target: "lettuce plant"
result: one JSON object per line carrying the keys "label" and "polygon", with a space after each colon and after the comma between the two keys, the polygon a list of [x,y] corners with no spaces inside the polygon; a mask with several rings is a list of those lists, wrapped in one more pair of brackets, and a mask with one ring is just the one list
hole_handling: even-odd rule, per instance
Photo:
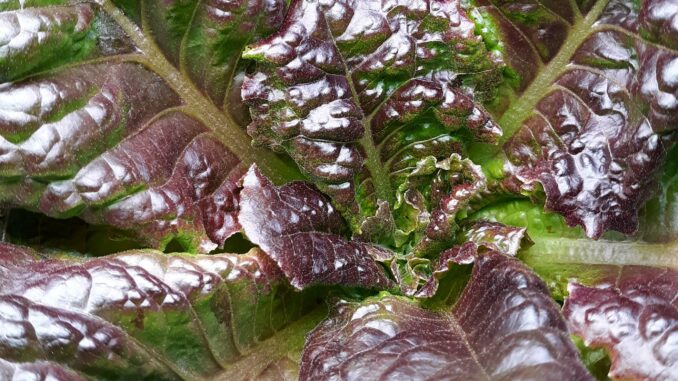
{"label": "lettuce plant", "polygon": [[0,0],[0,198],[4,228],[0,248],[0,380],[674,380],[678,380],[678,8],[676,0],[162,0]]}

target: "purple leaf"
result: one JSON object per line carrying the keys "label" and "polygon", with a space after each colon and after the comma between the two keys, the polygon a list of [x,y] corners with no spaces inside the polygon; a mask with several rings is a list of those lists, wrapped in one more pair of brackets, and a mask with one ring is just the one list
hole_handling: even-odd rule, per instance
{"label": "purple leaf", "polygon": [[159,1],[151,0],[142,8],[145,24],[138,23],[149,29],[146,34],[151,35],[172,64],[185,70],[186,80],[197,85],[213,104],[224,110],[244,126],[248,121],[239,94],[242,80],[248,65],[240,59],[241,52],[246,44],[274,31],[281,26],[286,9],[286,1],[239,0],[224,2],[210,0],[202,2],[186,2],[178,0]]}
{"label": "purple leaf", "polygon": [[473,163],[468,159],[462,159],[458,154],[453,154],[444,165],[450,170],[449,187],[449,193],[439,192],[433,200],[440,199],[430,214],[430,222],[427,226],[423,237],[414,249],[415,255],[422,256],[439,251],[449,246],[455,237],[455,232],[458,228],[456,220],[460,214],[464,213],[469,209],[469,205],[472,201],[481,197],[482,192],[486,190],[486,180],[481,168]]}
{"label": "purple leaf", "polygon": [[[242,94],[250,109],[253,121],[247,128],[255,142],[289,154],[325,193],[329,194],[348,219],[355,231],[374,238],[369,226],[379,222],[366,222],[383,213],[382,202],[387,202],[392,211],[395,202],[394,191],[421,160],[444,160],[461,150],[459,129],[467,129],[476,140],[495,141],[502,131],[475,100],[489,98],[499,78],[501,62],[486,51],[481,39],[473,33],[474,25],[456,0],[427,0],[416,3],[385,3],[371,0],[358,2],[342,0],[326,2],[295,0],[291,4],[282,28],[276,33],[250,46],[242,56],[258,61],[257,71],[244,80]],[[390,218],[384,217],[384,224],[390,224]]]}
{"label": "purple leaf", "polygon": [[496,252],[478,257],[471,280],[454,308],[449,312],[436,312],[423,309],[402,297],[386,296],[368,299],[361,303],[340,302],[332,314],[309,335],[301,363],[300,380],[372,380],[405,379],[411,380],[444,379],[454,380],[485,379],[508,380],[523,379],[592,380],[579,359],[578,354],[567,333],[566,325],[542,281],[516,260]]}
{"label": "purple leaf", "polygon": [[[3,240],[49,247],[42,253],[0,242],[0,379],[260,380],[521,379],[590,380],[568,333],[580,335],[593,351],[581,345],[587,365],[598,377],[595,355],[610,352],[613,378],[673,379],[678,372],[676,270],[665,268],[675,263],[676,159],[678,131],[678,0],[429,0],[388,2],[373,0],[99,0],[0,0],[0,205],[29,211],[0,210]],[[193,255],[137,250],[94,258],[74,240],[117,248],[117,237],[100,240],[101,231],[132,235],[148,247],[171,250],[178,244],[190,252],[255,246],[245,254]],[[34,214],[48,220],[78,218],[83,229],[64,240],[68,253],[56,252]],[[562,300],[566,282],[572,282],[562,315],[545,284]],[[340,302],[325,321],[328,294],[352,299]],[[610,229],[635,236],[607,233],[602,241],[586,240],[566,222],[596,239]],[[656,192],[662,164],[668,163],[657,198],[643,206]],[[537,243],[527,250],[527,228]],[[299,182],[298,167],[313,183]]]}
{"label": "purple leaf", "polygon": [[342,218],[329,199],[312,186],[301,182],[294,182],[277,188],[267,179],[260,174],[256,167],[252,167],[243,179],[243,188],[241,192],[241,207],[239,219],[245,233],[250,241],[258,246],[277,263],[295,288],[302,289],[311,285],[334,285],[357,286],[371,288],[386,288],[391,283],[373,257],[382,258],[384,250],[370,244],[346,240],[341,234],[347,232]]}
{"label": "purple leaf", "polygon": [[[670,0],[650,0],[637,4],[623,1],[597,2],[577,21],[566,15],[568,6],[559,7],[562,18],[554,17],[545,26],[517,20],[530,20],[509,5],[501,6],[495,14],[497,20],[514,20],[530,41],[515,39],[508,43],[516,50],[533,48],[541,52],[540,44],[544,43],[547,50],[560,49],[555,58],[550,52],[543,59],[554,59],[539,73],[523,77],[528,82],[534,79],[521,95],[520,100],[501,117],[499,124],[511,134],[518,126],[522,126],[503,147],[508,160],[507,170],[513,176],[504,182],[507,187],[515,192],[535,194],[535,184],[540,183],[546,195],[546,208],[562,214],[570,226],[581,225],[588,236],[597,239],[608,229],[632,235],[638,228],[638,210],[654,193],[659,170],[665,159],[665,153],[676,141],[674,132],[678,126],[678,83],[676,79],[678,56],[669,37],[678,33],[677,25],[670,22],[678,17],[678,7]],[[548,34],[551,26],[562,32],[570,28],[570,40],[537,41],[534,37],[557,38],[561,33]],[[543,6],[527,1],[533,16],[544,12]],[[536,65],[514,64],[523,67],[536,67]]]}
{"label": "purple leaf", "polygon": [[512,256],[516,256],[519,249],[528,247],[531,241],[527,233],[527,228],[511,226],[495,222],[483,220],[477,220],[468,223],[463,227],[461,232],[463,237],[459,241],[466,241]]}
{"label": "purple leaf", "polygon": [[646,380],[674,380],[678,374],[678,292],[678,271],[668,268],[654,268],[638,266],[625,266],[609,276],[601,279],[590,287],[575,283],[568,285],[569,296],[563,307],[563,314],[568,321],[573,333],[583,338],[586,345],[595,348],[606,348],[613,363],[608,376],[615,379]]}
{"label": "purple leaf", "polygon": [[493,250],[511,256],[515,256],[520,248],[526,248],[531,242],[526,232],[526,228],[515,227],[489,221],[480,220],[471,223],[462,229],[460,241],[465,243],[446,250],[441,253],[431,275],[426,282],[413,296],[420,298],[428,298],[434,296],[438,288],[439,280],[446,275],[452,265],[465,265],[473,263],[480,253],[487,250]]}
{"label": "purple leaf", "polygon": [[[0,201],[9,206],[29,209],[57,218],[79,217],[90,223],[125,230],[150,247],[163,249],[173,239],[189,251],[210,252],[240,229],[234,216],[237,209],[237,181],[255,156],[243,127],[249,122],[238,92],[248,64],[239,57],[244,46],[281,25],[285,2],[248,0],[229,2],[148,1],[141,10],[137,2],[117,1],[71,3],[64,0],[7,2],[0,9],[0,110]],[[295,178],[296,169],[270,154],[258,151],[264,169],[283,179]]]}

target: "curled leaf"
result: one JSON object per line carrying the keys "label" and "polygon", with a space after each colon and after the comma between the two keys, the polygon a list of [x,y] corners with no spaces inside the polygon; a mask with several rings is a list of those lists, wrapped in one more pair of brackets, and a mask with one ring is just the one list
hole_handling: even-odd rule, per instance
{"label": "curled leaf", "polygon": [[[3,1],[0,11],[0,201],[10,206],[24,208],[58,218],[79,217],[92,224],[107,225],[133,233],[147,246],[163,249],[173,239],[189,251],[211,252],[239,229],[233,213],[237,207],[237,191],[235,183],[255,157],[243,127],[248,121],[239,96],[239,87],[248,64],[239,58],[243,46],[280,25],[285,9],[284,1],[189,2],[183,1],[147,1],[142,8],[135,1],[29,1]],[[263,168],[277,167],[273,173],[284,178],[290,174],[279,159],[259,151]]]}
{"label": "curled leaf", "polygon": [[288,153],[322,190],[331,196],[357,232],[373,237],[372,231],[362,232],[361,228],[380,223],[373,221],[364,226],[365,219],[383,218],[386,225],[391,221],[383,216],[383,201],[393,210],[394,192],[423,158],[443,161],[452,154],[461,152],[461,142],[469,130],[475,140],[494,141],[502,132],[475,99],[491,97],[494,84],[498,81],[501,63],[486,51],[481,39],[473,34],[473,24],[456,0],[384,3],[377,1],[351,1],[341,0],[325,2],[294,0],[280,31],[250,46],[242,57],[258,60],[257,71],[246,78],[243,84],[243,99],[248,103],[253,119],[247,130],[257,143]]}
{"label": "curled leaf", "polygon": [[[516,50],[521,43],[540,51],[542,42],[545,49],[544,61],[552,60],[539,73],[526,77],[527,81],[534,79],[522,94],[520,99],[501,117],[500,124],[513,135],[503,148],[508,159],[506,169],[512,175],[506,182],[507,187],[517,192],[535,194],[535,183],[540,183],[546,195],[546,208],[562,214],[570,226],[581,225],[589,237],[598,238],[608,229],[632,235],[638,228],[638,211],[656,190],[656,181],[667,150],[675,143],[675,130],[678,125],[678,84],[675,80],[678,56],[664,36],[675,35],[677,28],[667,20],[674,20],[678,10],[671,0],[651,0],[635,3],[617,0],[592,2],[579,19],[569,16],[580,12],[565,5],[549,10],[547,5],[533,4],[527,14],[542,12],[559,13],[564,17],[539,18],[546,23],[529,23],[530,18],[508,5],[500,6],[495,14],[500,23],[515,20],[519,28],[528,36],[528,40],[516,39],[508,43]],[[568,40],[563,33],[547,34],[549,27],[562,31],[569,29]]]}
{"label": "curled leaf", "polygon": [[447,180],[448,184],[439,184],[445,188],[449,188],[448,193],[439,188],[433,201],[438,201],[431,211],[429,223],[422,238],[414,248],[413,252],[418,256],[422,256],[442,250],[454,241],[457,228],[457,219],[463,218],[473,200],[481,197],[482,192],[486,190],[486,180],[482,170],[479,166],[475,165],[468,159],[462,159],[458,154],[453,154],[444,164],[449,176]]}
{"label": "curled leaf", "polygon": [[433,266],[431,275],[427,279],[425,283],[413,296],[420,298],[428,298],[434,296],[438,288],[439,282],[448,272],[452,265],[465,265],[473,263],[483,251],[492,250],[511,256],[515,256],[520,248],[526,248],[531,242],[526,232],[526,228],[510,226],[494,222],[479,220],[471,223],[462,230],[458,241],[463,243],[443,251],[437,260],[437,264]]}

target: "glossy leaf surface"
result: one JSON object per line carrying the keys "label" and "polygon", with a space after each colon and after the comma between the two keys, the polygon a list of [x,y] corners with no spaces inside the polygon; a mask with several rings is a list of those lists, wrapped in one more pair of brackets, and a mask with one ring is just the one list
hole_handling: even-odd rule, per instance
{"label": "glossy leaf surface", "polygon": [[678,336],[678,270],[666,268],[654,268],[638,266],[627,266],[611,272],[610,276],[600,279],[595,285],[589,286],[574,283],[569,286],[569,295],[562,310],[574,333],[582,337],[587,345],[593,347],[604,347],[610,354],[612,365],[608,376],[616,379],[659,380],[674,380],[678,372],[678,347],[676,343]]}
{"label": "glossy leaf surface", "polygon": [[370,244],[346,240],[342,235],[346,229],[342,218],[332,205],[330,199],[308,184],[300,182],[293,182],[277,188],[253,166],[243,180],[243,188],[241,192],[241,210],[239,214],[239,220],[247,237],[255,244],[259,245],[277,264],[296,288],[301,289],[311,285],[334,285],[357,286],[369,288],[385,288],[391,284],[383,270],[372,257],[379,257],[386,250]]}
{"label": "glossy leaf surface", "polygon": [[505,380],[532,379],[584,380],[590,379],[568,337],[565,323],[542,281],[516,260],[495,252],[477,258],[471,280],[454,308],[449,312],[435,312],[423,309],[405,299],[388,295],[367,300],[361,303],[340,303],[333,314],[315,329],[308,339],[301,364],[300,380],[325,380],[334,379],[361,380],[411,379],[415,380],[438,379],[456,380],[479,379]]}
{"label": "glossy leaf surface", "polygon": [[[0,8],[0,131],[0,201],[60,218],[78,216],[93,224],[108,225],[135,233],[149,246],[162,248],[174,238],[187,250],[207,252],[222,244],[230,235],[239,230],[231,213],[236,205],[235,182],[255,156],[241,125],[248,122],[239,98],[239,84],[247,65],[239,59],[242,47],[281,23],[285,7],[283,2],[242,1],[233,3],[147,2],[142,11],[133,1],[121,4],[130,17],[144,19],[141,30],[110,3],[55,1],[49,2],[5,2]],[[294,174],[284,162],[265,152],[258,152],[262,167],[281,178]]]}
{"label": "glossy leaf surface", "polygon": [[[0,248],[0,324],[4,327],[0,342],[1,373],[32,375],[52,373],[66,375],[75,373],[81,376],[102,379],[118,379],[123,378],[164,380],[243,376],[256,379],[291,360],[287,353],[294,350],[294,338],[289,342],[287,326],[305,317],[316,305],[314,295],[295,292],[275,264],[257,248],[244,255],[226,254],[207,256],[168,255],[153,251],[135,251],[94,259],[67,258],[42,260],[29,249],[4,244]],[[277,342],[275,336],[279,331],[283,341]],[[296,337],[303,337],[303,330]]]}
{"label": "glossy leaf surface", "polygon": [[0,379],[123,380],[470,379],[675,379],[676,370],[676,270],[678,266],[678,3],[674,0],[321,0],[89,0],[0,0],[0,275]]}
{"label": "glossy leaf surface", "polygon": [[432,267],[432,273],[424,285],[413,295],[419,298],[428,298],[435,295],[439,284],[439,280],[447,274],[453,265],[465,265],[473,263],[479,255],[487,250],[491,250],[511,256],[515,256],[521,248],[525,249],[531,244],[530,238],[526,234],[527,228],[510,226],[494,222],[479,220],[462,229],[462,238],[458,239],[462,244],[452,247],[441,252],[436,264]]}
{"label": "glossy leaf surface", "polygon": [[676,115],[678,108],[678,57],[672,37],[678,33],[674,21],[678,11],[673,1],[653,0],[639,2],[615,0],[593,2],[589,7],[573,8],[575,3],[526,1],[513,3],[492,2],[484,7],[485,15],[495,22],[504,44],[506,56],[513,58],[513,67],[520,72],[520,83],[515,94],[516,100],[509,104],[498,121],[509,139],[502,147],[507,159],[505,170],[509,173],[505,186],[515,192],[533,194],[540,189],[534,185],[540,183],[546,197],[546,208],[562,214],[570,226],[581,225],[589,237],[598,238],[609,229],[632,235],[638,228],[637,212],[653,194],[657,178],[668,149],[675,143]]}
{"label": "glossy leaf surface", "polygon": [[[473,24],[456,1],[423,1],[382,3],[377,1],[340,1],[320,2],[300,0],[293,1],[280,31],[248,48],[242,56],[259,61],[258,71],[248,76],[243,85],[243,98],[249,104],[253,119],[247,130],[258,143],[289,154],[350,218],[356,232],[363,233],[373,224],[384,224],[373,219],[384,201],[391,211],[398,207],[396,199],[408,192],[424,201],[426,214],[437,205],[435,192],[449,192],[449,178],[456,174],[438,163],[463,150],[462,127],[480,140],[494,141],[502,132],[474,98],[483,99],[490,97],[499,78],[500,62],[486,50],[481,39],[473,34]],[[405,223],[395,218],[396,228]]]}

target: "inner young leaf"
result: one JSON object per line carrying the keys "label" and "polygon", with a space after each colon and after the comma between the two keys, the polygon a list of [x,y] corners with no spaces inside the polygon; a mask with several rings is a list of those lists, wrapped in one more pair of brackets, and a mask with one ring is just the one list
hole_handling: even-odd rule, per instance
{"label": "inner young leaf", "polygon": [[[354,232],[391,245],[393,229],[408,230],[409,218],[438,207],[435,193],[447,194],[454,181],[445,160],[463,152],[465,143],[472,139],[494,142],[501,133],[498,127],[475,101],[493,98],[495,85],[501,80],[501,61],[486,49],[482,39],[474,34],[474,25],[456,1],[423,1],[419,2],[339,1],[326,2],[294,1],[279,32],[250,46],[242,56],[258,61],[257,71],[247,76],[243,84],[243,99],[249,104],[253,120],[247,129],[256,142],[288,153],[323,190],[332,196],[352,224]],[[420,211],[391,213],[406,203],[405,197],[422,199]],[[374,237],[373,231],[386,231],[381,237]]]}

